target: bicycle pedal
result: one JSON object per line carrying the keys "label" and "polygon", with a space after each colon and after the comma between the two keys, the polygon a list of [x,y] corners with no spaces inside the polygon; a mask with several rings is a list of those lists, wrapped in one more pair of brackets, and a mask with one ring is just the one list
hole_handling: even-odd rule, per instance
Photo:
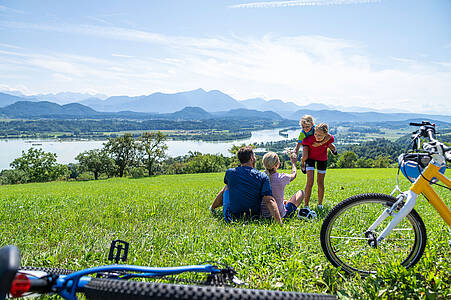
{"label": "bicycle pedal", "polygon": [[121,260],[124,262],[127,260],[129,247],[129,243],[121,240],[113,240],[110,247],[109,253],[108,260],[112,261],[114,260],[116,264]]}

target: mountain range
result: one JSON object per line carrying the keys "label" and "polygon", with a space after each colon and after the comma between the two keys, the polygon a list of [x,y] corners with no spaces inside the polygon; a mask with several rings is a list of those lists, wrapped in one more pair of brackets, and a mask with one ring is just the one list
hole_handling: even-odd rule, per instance
{"label": "mountain range", "polygon": [[33,102],[29,101],[19,101],[0,109],[0,116],[16,119],[42,119],[44,118],[53,119],[128,119],[147,120],[151,119],[184,120],[230,119],[263,120],[284,120],[281,116],[271,111],[261,111],[245,109],[234,109],[226,111],[210,113],[199,107],[186,107],[179,111],[172,113],[159,114],[155,113],[144,113],[128,111],[114,112],[98,112],[87,106],[77,103],[73,103],[62,105],[46,101]]}
{"label": "mountain range", "polygon": [[[277,99],[267,101],[260,98],[256,98],[239,101],[228,95],[217,90],[207,91],[200,89],[172,94],[156,93],[136,97],[122,96],[114,96],[103,99],[94,97],[89,94],[68,93],[48,94],[49,100],[43,101],[47,95],[22,96],[0,93],[0,115],[11,118],[120,118],[143,119],[188,119],[197,120],[212,118],[258,118],[279,120],[283,119],[298,120],[305,114],[311,114],[317,121],[336,122],[348,121],[352,122],[385,121],[392,121],[416,119],[424,119],[451,122],[451,115],[436,115],[394,112],[390,113],[371,111],[367,108],[359,107],[352,108],[353,111],[343,111],[323,104],[315,103],[303,106]],[[74,103],[59,105],[68,101],[72,95]],[[60,99],[55,103],[50,99]]]}

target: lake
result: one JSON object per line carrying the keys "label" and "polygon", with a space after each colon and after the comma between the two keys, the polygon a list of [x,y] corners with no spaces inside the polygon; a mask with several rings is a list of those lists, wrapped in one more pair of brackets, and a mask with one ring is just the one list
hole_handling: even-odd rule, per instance
{"label": "lake", "polygon": [[[89,150],[102,148],[105,141],[97,141],[93,140],[83,141],[61,141],[49,139],[12,139],[8,140],[0,140],[0,170],[8,169],[11,162],[22,155],[22,151],[27,151],[30,147],[40,148],[46,152],[56,153],[58,162],[65,164],[75,162],[75,157],[80,153]],[[210,141],[198,141],[194,140],[174,141],[171,140],[166,142],[168,149],[167,154],[172,157],[184,155],[191,151],[197,151],[202,153],[219,154],[230,156],[228,150],[234,145],[257,143],[290,139],[297,137],[299,130],[292,130],[288,131],[288,139],[278,134],[280,129],[272,129],[266,130],[253,131],[251,137],[246,139],[229,141],[218,141],[214,142]]]}

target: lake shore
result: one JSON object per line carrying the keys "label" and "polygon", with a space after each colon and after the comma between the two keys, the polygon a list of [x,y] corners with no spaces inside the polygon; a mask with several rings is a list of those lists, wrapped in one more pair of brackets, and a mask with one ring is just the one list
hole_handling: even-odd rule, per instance
{"label": "lake shore", "polygon": [[[32,138],[28,139],[20,138],[12,139],[0,139],[0,170],[8,169],[11,162],[15,159],[21,156],[22,151],[26,151],[32,147],[40,148],[47,152],[56,153],[58,163],[68,164],[76,162],[75,158],[79,153],[90,150],[102,148],[108,138],[100,139],[52,139]],[[288,138],[279,134],[280,128],[275,129],[271,129],[251,131],[249,137],[241,139],[223,140],[218,141],[188,140],[177,140],[171,139],[166,142],[168,149],[166,153],[171,157],[181,156],[197,151],[206,154],[221,154],[227,156],[231,156],[229,150],[233,145],[237,145],[258,143],[285,140],[296,136],[297,130],[288,131]]]}

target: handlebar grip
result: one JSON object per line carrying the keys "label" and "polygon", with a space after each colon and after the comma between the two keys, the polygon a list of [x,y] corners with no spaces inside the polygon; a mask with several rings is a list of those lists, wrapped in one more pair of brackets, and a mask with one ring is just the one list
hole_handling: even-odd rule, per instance
{"label": "handlebar grip", "polygon": [[428,121],[422,121],[421,123],[411,122],[408,124],[411,126],[423,126],[427,125],[432,126],[434,125],[432,124]]}
{"label": "handlebar grip", "polygon": [[20,265],[20,253],[17,247],[13,246],[6,246],[1,248],[0,249],[0,299],[5,299],[6,295],[9,291],[11,284]]}

